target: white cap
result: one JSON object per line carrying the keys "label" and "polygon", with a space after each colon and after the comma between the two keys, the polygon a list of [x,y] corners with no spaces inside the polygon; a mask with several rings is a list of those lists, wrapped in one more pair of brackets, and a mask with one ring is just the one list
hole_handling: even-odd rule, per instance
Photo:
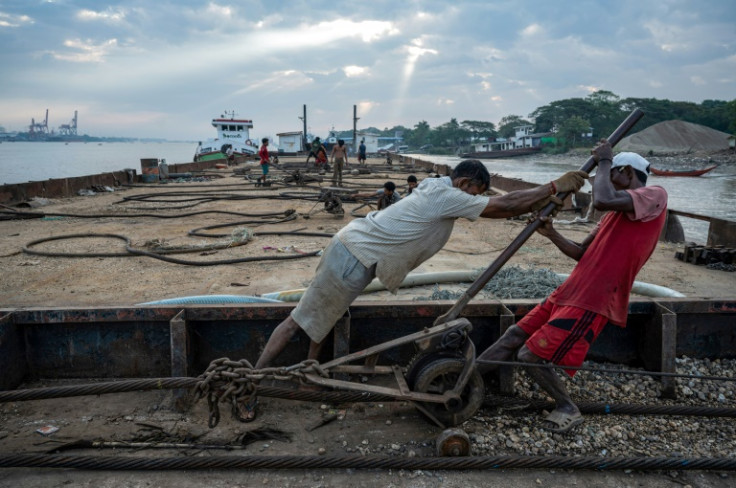
{"label": "white cap", "polygon": [[649,174],[650,163],[644,158],[637,153],[629,152],[622,152],[613,157],[611,168],[630,166],[636,170],[638,170],[646,174]]}

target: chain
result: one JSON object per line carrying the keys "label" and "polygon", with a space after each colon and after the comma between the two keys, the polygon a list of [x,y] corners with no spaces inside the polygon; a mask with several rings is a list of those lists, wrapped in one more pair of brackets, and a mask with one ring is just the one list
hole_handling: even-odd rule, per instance
{"label": "chain", "polygon": [[305,360],[300,363],[286,367],[274,367],[255,369],[250,362],[244,359],[234,361],[227,358],[219,358],[211,362],[206,371],[200,375],[194,391],[197,400],[207,397],[209,412],[209,419],[208,423],[211,429],[218,424],[220,419],[219,403],[229,403],[235,416],[238,408],[238,404],[242,402],[250,402],[255,399],[258,382],[265,379],[270,379],[282,381],[296,381],[303,385],[307,383],[306,374],[315,374],[326,378],[330,376],[316,360]]}

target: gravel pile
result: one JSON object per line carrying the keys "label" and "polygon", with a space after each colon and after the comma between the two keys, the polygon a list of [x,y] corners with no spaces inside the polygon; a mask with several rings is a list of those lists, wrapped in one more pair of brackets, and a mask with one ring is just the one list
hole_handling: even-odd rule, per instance
{"label": "gravel pile", "polygon": [[[544,414],[537,412],[517,413],[485,408],[462,427],[471,435],[475,455],[545,455],[630,456],[736,457],[736,419],[721,417],[669,416],[587,415],[584,423],[565,435],[555,434],[538,428]],[[640,375],[611,375],[581,370],[573,379],[564,376],[568,390],[575,401],[641,405],[678,405],[724,407],[736,408],[736,399],[733,382],[677,378],[677,400],[664,400],[659,398],[660,384],[656,378]],[[677,373],[682,374],[736,378],[736,360],[694,360],[685,357],[677,360]],[[525,373],[516,373],[516,391],[518,396],[532,401],[551,401]],[[622,369],[617,365],[608,365],[612,369]]]}

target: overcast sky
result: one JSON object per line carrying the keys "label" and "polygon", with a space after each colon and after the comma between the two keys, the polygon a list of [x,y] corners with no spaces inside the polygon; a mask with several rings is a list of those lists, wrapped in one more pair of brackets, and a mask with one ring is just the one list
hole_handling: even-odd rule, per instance
{"label": "overcast sky", "polygon": [[704,99],[733,100],[736,96],[736,11],[734,0],[497,1],[319,0],[210,1],[164,0],[148,1],[0,0],[0,125],[9,130],[26,130],[32,118],[42,120],[48,107],[51,129],[70,122],[76,109],[79,113],[79,133],[97,136],[158,137],[174,140],[197,140],[215,136],[209,121],[227,110],[254,121],[253,138],[302,129],[302,107],[306,103],[309,132],[324,137],[332,126],[340,130],[352,128],[353,104],[358,106],[358,128],[409,126],[425,119],[433,128],[452,119],[494,121],[510,114],[526,116],[538,107],[560,99],[583,97],[601,88],[623,97],[648,97],[701,103]]}

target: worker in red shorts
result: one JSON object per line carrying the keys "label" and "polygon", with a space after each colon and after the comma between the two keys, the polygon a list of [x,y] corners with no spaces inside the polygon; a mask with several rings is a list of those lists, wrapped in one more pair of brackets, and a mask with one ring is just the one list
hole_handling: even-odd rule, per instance
{"label": "worker in red shorts", "polygon": [[[519,360],[528,363],[550,362],[562,366],[580,367],[591,345],[607,323],[622,327],[626,326],[629,296],[635,277],[654,250],[666,219],[667,192],[660,186],[645,187],[650,163],[638,154],[625,152],[612,157],[612,148],[606,140],[601,140],[592,151],[598,167],[593,190],[594,207],[599,210],[609,211],[580,245],[564,237],[553,226],[549,217],[537,232],[551,240],[565,255],[579,261],[568,279],[477,358],[482,361],[506,361],[516,353]],[[562,434],[583,422],[583,417],[567,391],[561,379],[551,368],[527,367],[527,373],[556,401],[556,408],[542,421],[541,428]],[[485,374],[496,366],[479,363],[479,371]],[[576,374],[574,370],[565,370],[570,377]]]}

